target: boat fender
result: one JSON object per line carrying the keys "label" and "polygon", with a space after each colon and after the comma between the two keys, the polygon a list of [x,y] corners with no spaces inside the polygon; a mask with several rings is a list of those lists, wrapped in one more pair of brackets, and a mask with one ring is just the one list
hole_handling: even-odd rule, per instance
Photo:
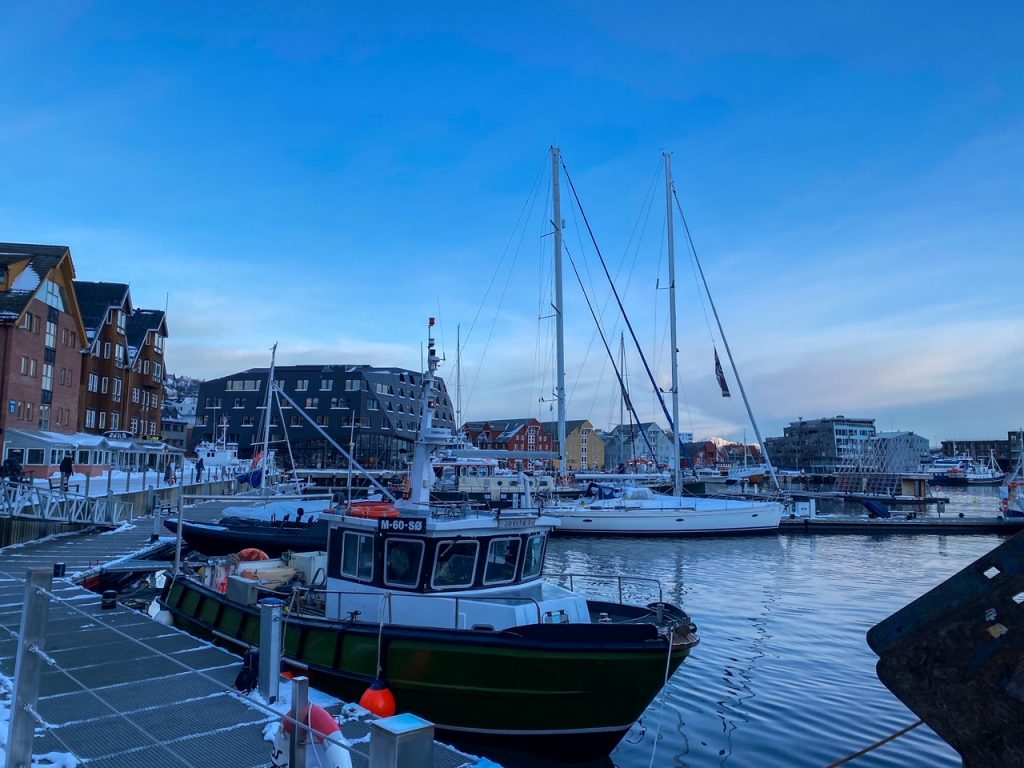
{"label": "boat fender", "polygon": [[[306,768],[352,768],[352,762],[348,750],[339,744],[326,741],[324,737],[333,738],[340,737],[340,729],[334,717],[319,705],[311,704],[308,709],[308,723],[314,732],[306,747]],[[271,757],[272,768],[290,768],[289,753],[289,736],[293,729],[292,722],[282,719],[275,736]]]}
{"label": "boat fender", "polygon": [[237,676],[235,682],[235,688],[241,692],[247,694],[254,690],[258,684],[258,671],[259,667],[258,658],[259,654],[258,649],[248,649],[243,656],[242,667]]}
{"label": "boat fender", "polygon": [[376,678],[370,686],[362,695],[359,701],[361,707],[380,717],[390,717],[396,713],[396,704],[394,696],[385,683],[381,678]]}
{"label": "boat fender", "polygon": [[239,560],[243,562],[265,561],[270,559],[266,553],[259,549],[250,547],[242,550],[238,554]]}

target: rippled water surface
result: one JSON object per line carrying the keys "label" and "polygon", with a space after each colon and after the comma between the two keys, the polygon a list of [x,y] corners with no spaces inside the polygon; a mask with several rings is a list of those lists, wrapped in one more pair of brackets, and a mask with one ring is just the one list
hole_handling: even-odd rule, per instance
{"label": "rippled water surface", "polygon": [[[879,682],[875,673],[876,658],[864,638],[869,628],[998,545],[1004,539],[994,536],[843,536],[771,535],[755,537],[692,539],[555,538],[551,541],[546,567],[549,572],[611,572],[660,579],[667,600],[683,605],[698,625],[702,640],[640,722],[604,764],[625,768],[648,766],[822,767],[916,721],[916,717]],[[860,768],[887,766],[894,768],[960,766],[958,755],[925,726],[852,763]],[[957,506],[979,507],[979,514],[994,514],[995,491],[972,491],[953,494]]]}

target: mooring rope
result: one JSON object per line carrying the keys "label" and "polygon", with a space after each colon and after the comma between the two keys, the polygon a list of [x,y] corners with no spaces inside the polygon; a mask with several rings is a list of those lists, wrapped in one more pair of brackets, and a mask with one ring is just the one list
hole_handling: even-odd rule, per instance
{"label": "mooring rope", "polygon": [[829,764],[826,768],[837,768],[882,746],[906,734],[925,723],[923,720],[919,720],[914,723],[899,730],[872,744],[862,749],[835,762]]}

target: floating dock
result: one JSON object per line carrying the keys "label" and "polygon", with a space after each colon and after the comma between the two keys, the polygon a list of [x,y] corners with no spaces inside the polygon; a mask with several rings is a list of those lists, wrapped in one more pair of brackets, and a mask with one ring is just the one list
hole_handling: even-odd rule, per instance
{"label": "floating dock", "polygon": [[1024,518],[980,517],[918,517],[911,519],[900,517],[874,519],[859,517],[816,516],[782,518],[779,529],[780,533],[805,534],[928,534],[952,535],[975,534],[996,534],[1010,536],[1024,529]]}
{"label": "floating dock", "polygon": [[[40,681],[33,755],[70,753],[90,768],[135,768],[142,766],[244,768],[262,768],[270,764],[272,744],[264,738],[264,730],[279,719],[262,701],[239,693],[233,686],[241,665],[240,657],[118,604],[106,609],[100,596],[82,586],[148,556],[162,555],[170,544],[173,556],[173,538],[150,542],[154,522],[151,517],[115,531],[70,533],[0,549],[0,673],[14,679],[27,569],[65,564],[66,578],[54,578],[49,598],[44,648],[46,666]],[[347,719],[341,726],[355,766],[369,764],[368,719]],[[482,762],[438,743],[433,746],[433,768],[469,768]],[[196,513],[198,520],[217,514],[213,505]],[[335,714],[341,709],[341,703],[327,708]]]}

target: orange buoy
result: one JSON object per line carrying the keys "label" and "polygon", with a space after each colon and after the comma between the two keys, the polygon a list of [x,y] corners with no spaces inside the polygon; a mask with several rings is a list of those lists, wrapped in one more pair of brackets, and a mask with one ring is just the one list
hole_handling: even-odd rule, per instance
{"label": "orange buoy", "polygon": [[396,704],[394,696],[381,678],[377,678],[363,694],[359,701],[359,705],[376,715],[380,717],[390,717],[396,713]]}
{"label": "orange buoy", "polygon": [[239,560],[243,562],[262,561],[269,560],[269,556],[266,553],[259,549],[250,547],[242,550],[238,554]]}
{"label": "orange buoy", "polygon": [[399,510],[390,502],[370,502],[364,501],[351,504],[347,514],[354,517],[365,518],[394,518],[399,516]]}

